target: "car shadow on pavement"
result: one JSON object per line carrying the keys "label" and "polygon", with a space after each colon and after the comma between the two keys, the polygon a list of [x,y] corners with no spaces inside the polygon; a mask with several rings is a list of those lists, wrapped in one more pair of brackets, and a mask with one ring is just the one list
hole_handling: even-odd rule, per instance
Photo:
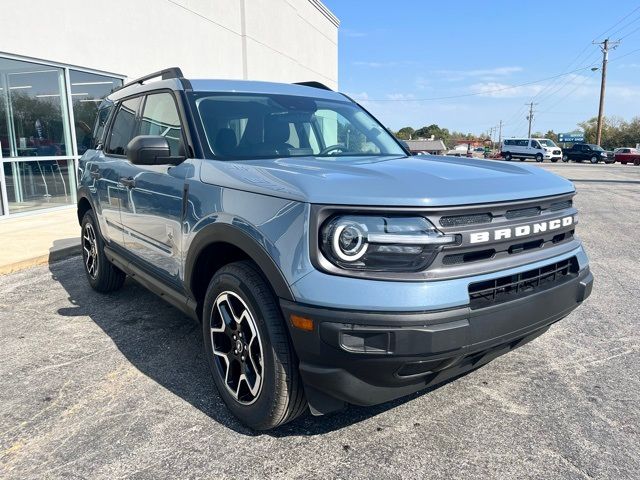
{"label": "car shadow on pavement", "polygon": [[[133,366],[145,375],[204,413],[217,422],[238,433],[249,436],[261,434],[245,427],[232,416],[218,394],[204,357],[200,325],[129,278],[121,290],[110,294],[99,294],[91,289],[85,276],[80,256],[48,265],[53,279],[63,286],[72,305],[58,309],[58,315],[70,317],[87,316],[109,336],[119,350]],[[437,386],[386,404],[367,408],[351,406],[339,412],[321,417],[314,417],[308,412],[292,422],[264,434],[278,437],[322,434],[340,429],[375,416],[436,388]]]}

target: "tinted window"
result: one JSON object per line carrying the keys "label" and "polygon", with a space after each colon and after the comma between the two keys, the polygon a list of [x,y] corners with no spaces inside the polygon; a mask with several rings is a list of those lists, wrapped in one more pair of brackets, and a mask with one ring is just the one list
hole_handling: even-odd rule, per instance
{"label": "tinted window", "polygon": [[176,156],[180,155],[182,140],[182,129],[176,104],[171,93],[159,93],[148,96],[144,108],[144,112],[141,119],[140,131],[140,135],[157,135],[164,136],[168,141],[171,151],[171,156]]}
{"label": "tinted window", "polygon": [[511,140],[505,140],[504,143],[504,145],[512,145],[513,143],[513,141]]}
{"label": "tinted window", "polygon": [[123,101],[116,114],[110,134],[109,143],[105,153],[120,155],[126,155],[126,148],[129,142],[136,134],[135,130],[136,124],[136,116],[141,100],[141,96]]}
{"label": "tinted window", "polygon": [[527,147],[529,143],[528,140],[518,140],[517,143],[518,146]]}
{"label": "tinted window", "polygon": [[98,110],[96,117],[92,135],[87,143],[87,148],[95,148],[97,144],[101,142],[105,127],[110,114],[113,109],[113,104],[107,104]]}
{"label": "tinted window", "polygon": [[387,131],[380,124],[357,105],[351,102],[298,96],[255,94],[217,94],[200,92],[191,95],[198,112],[209,147],[216,157],[235,159],[246,159],[303,156],[328,157],[342,157],[381,155],[404,155],[404,151]]}

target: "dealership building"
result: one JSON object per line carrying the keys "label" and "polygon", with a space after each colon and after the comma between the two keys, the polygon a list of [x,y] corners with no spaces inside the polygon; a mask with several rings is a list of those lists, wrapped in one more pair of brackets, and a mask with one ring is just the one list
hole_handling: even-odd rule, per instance
{"label": "dealership building", "polygon": [[290,82],[316,80],[333,88],[337,87],[337,63],[338,19],[318,0],[95,0],[33,0],[20,5],[20,15],[3,15],[0,20],[0,219],[58,208],[71,208],[75,203],[77,161],[88,147],[96,109],[102,98],[125,81],[171,66],[179,66],[187,78],[225,78]]}

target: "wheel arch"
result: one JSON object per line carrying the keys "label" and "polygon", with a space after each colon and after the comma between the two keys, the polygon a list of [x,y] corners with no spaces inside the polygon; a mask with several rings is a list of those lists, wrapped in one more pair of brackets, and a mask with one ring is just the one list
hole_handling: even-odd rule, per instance
{"label": "wheel arch", "polygon": [[184,281],[186,291],[197,301],[199,314],[207,287],[211,278],[219,268],[232,262],[247,259],[252,261],[256,264],[277,297],[291,301],[295,300],[288,283],[279,267],[263,246],[251,235],[236,227],[228,224],[216,223],[207,226],[198,232],[190,244],[185,262]]}
{"label": "wheel arch", "polygon": [[78,192],[77,211],[78,223],[81,225],[83,218],[87,211],[91,210],[95,210],[93,203],[89,194],[85,189],[81,188]]}

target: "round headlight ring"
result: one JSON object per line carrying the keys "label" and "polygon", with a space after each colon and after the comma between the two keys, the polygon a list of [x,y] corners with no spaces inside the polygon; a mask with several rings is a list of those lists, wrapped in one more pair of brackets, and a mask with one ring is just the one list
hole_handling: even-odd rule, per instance
{"label": "round headlight ring", "polygon": [[333,252],[340,260],[347,262],[353,262],[359,260],[366,252],[368,248],[366,228],[360,224],[352,222],[345,222],[337,225],[332,233],[331,244]]}

